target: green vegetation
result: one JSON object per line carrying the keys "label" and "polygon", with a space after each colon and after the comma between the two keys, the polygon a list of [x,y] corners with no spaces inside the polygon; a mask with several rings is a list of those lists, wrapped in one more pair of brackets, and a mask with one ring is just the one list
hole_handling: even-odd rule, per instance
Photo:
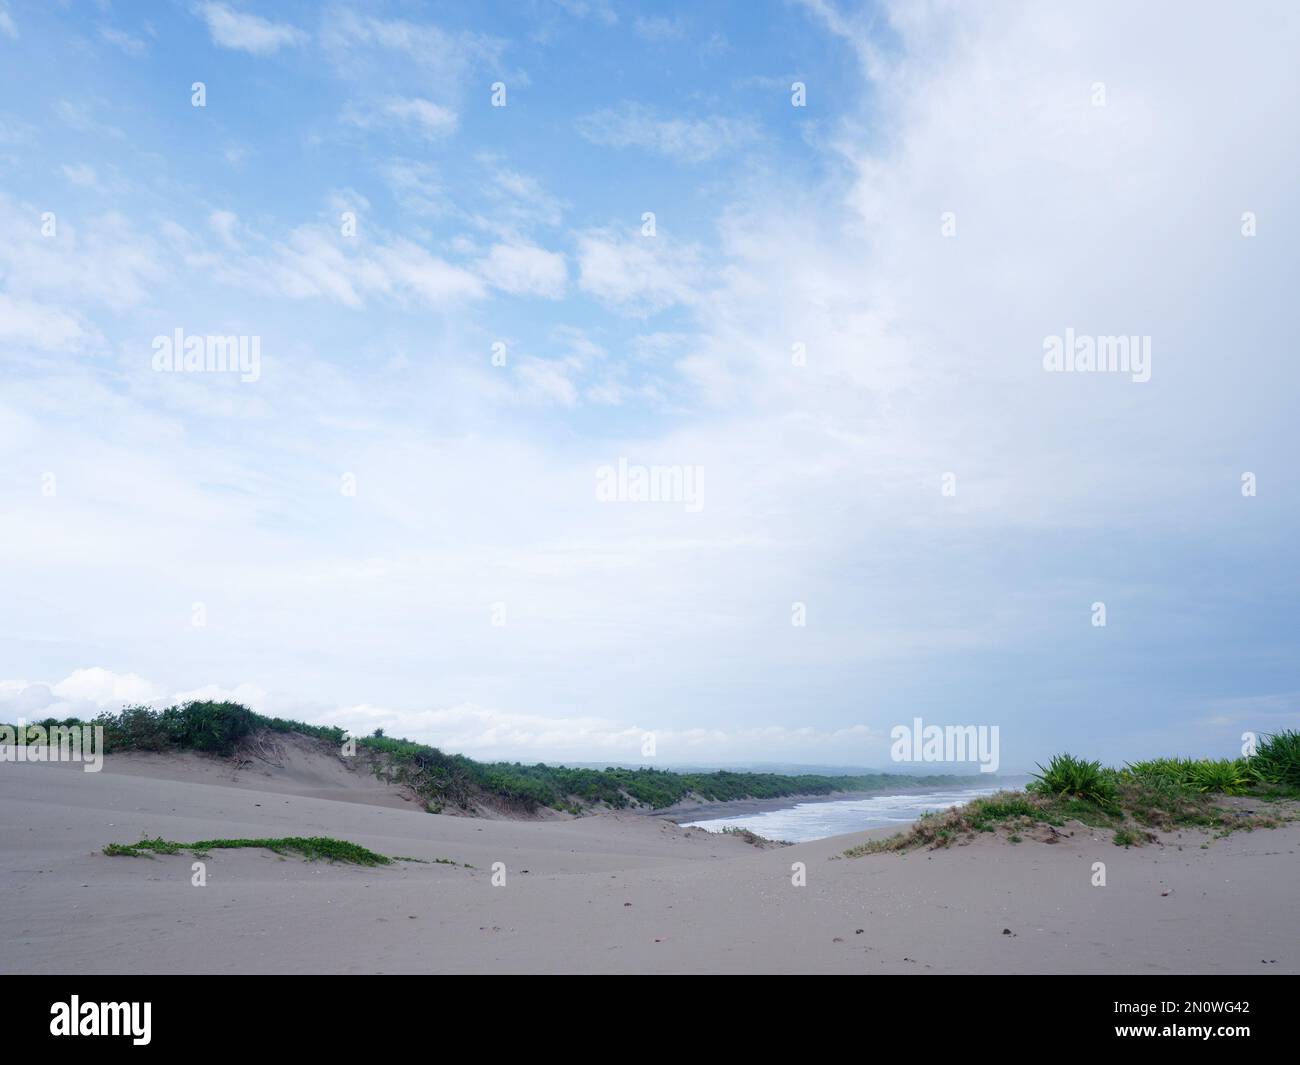
{"label": "green vegetation", "polygon": [[1099,761],[1086,761],[1067,754],[1055,755],[1047,768],[1039,766],[1040,772],[1027,790],[1063,797],[1074,797],[1103,806],[1113,804],[1116,790],[1115,772],[1103,768]]}
{"label": "green vegetation", "polygon": [[1300,731],[1286,730],[1279,733],[1265,735],[1255,755],[1249,761],[1251,775],[1259,783],[1300,794]]}
{"label": "green vegetation", "polygon": [[1246,794],[1257,781],[1252,773],[1249,761],[1245,759],[1196,760],[1173,758],[1163,758],[1130,764],[1126,769],[1137,777],[1160,781],[1200,791],[1236,795]]}
{"label": "green vegetation", "polygon": [[[721,771],[710,773],[677,773],[646,768],[581,769],[541,764],[484,763],[412,741],[387,736],[378,728],[372,736],[356,740],[359,753],[368,753],[371,769],[385,780],[411,787],[433,814],[449,808],[472,810],[479,801],[527,814],[546,807],[577,815],[595,806],[665,808],[689,799],[716,802],[872,790],[881,788],[950,786],[962,778],[946,775],[871,774],[858,776],[793,775]],[[159,710],[146,706],[130,706],[88,721],[47,719],[42,727],[91,724],[104,727],[104,752],[193,750],[227,757],[261,732],[298,733],[338,746],[348,737],[342,729],[265,717],[235,702],[196,701]]]}
{"label": "green vegetation", "polygon": [[1220,760],[1176,758],[1163,758],[1133,763],[1126,767],[1127,772],[1141,779],[1158,780],[1202,792],[1232,795],[1288,795],[1300,798],[1300,731],[1286,730],[1275,734],[1265,734],[1254,757]]}
{"label": "green vegetation", "polygon": [[116,713],[106,712],[89,721],[72,718],[61,720],[50,718],[26,726],[26,742],[39,740],[42,731],[61,726],[101,725],[104,730],[104,753],[132,751],[194,750],[229,756],[241,741],[264,729],[282,733],[296,732],[338,744],[346,738],[345,730],[262,716],[239,704],[230,702],[193,701],[159,710],[146,706],[129,706]]}
{"label": "green vegetation", "polygon": [[854,776],[791,775],[721,771],[710,773],[679,773],[646,768],[630,769],[613,767],[600,770],[514,763],[483,763],[411,741],[373,735],[356,741],[360,747],[386,756],[377,770],[387,779],[411,786],[432,811],[451,806],[466,809],[482,798],[530,813],[544,806],[577,814],[598,803],[617,809],[639,806],[661,809],[692,798],[715,802],[746,798],[772,798],[796,795],[827,795],[835,792],[864,791],[886,787],[949,786],[957,779],[951,776],[908,776],[889,774]]}
{"label": "green vegetation", "polygon": [[[609,767],[602,770],[513,763],[484,763],[409,740],[387,737],[381,729],[355,742],[374,772],[385,779],[412,788],[429,811],[472,810],[479,802],[526,813],[549,807],[577,815],[593,807],[662,809],[689,800],[716,802],[875,790],[883,788],[950,786],[963,778],[947,775],[870,774],[857,776],[792,775],[722,771],[703,773]],[[1264,736],[1254,757],[1216,760],[1165,758],[1135,763],[1118,770],[1066,754],[1056,755],[1020,796],[1004,793],[965,806],[960,824],[928,824],[926,844],[939,846],[961,834],[963,823],[973,832],[989,832],[1014,821],[1056,825],[1054,818],[1071,818],[1096,827],[1120,828],[1130,822],[1145,829],[1191,824],[1212,827],[1238,823],[1209,800],[1215,795],[1300,798],[1300,732],[1290,730]],[[48,719],[26,729],[28,739],[36,740],[51,727],[90,724],[104,727],[104,752],[193,750],[227,757],[264,732],[301,734],[338,747],[347,737],[343,730],[264,716],[234,702],[195,701],[158,710],[134,705],[89,721]]]}
{"label": "green vegetation", "polygon": [[1233,831],[1275,826],[1296,816],[1288,808],[1276,807],[1268,814],[1222,804],[1222,796],[1248,796],[1268,802],[1300,798],[1300,733],[1286,731],[1265,737],[1254,758],[1210,760],[1166,758],[1138,762],[1119,770],[1063,753],[1052,758],[1022,792],[1001,792],[940,813],[927,814],[907,831],[844,851],[846,858],[881,852],[943,847],[972,840],[977,834],[1004,831],[1014,843],[1028,837],[1054,843],[1068,820],[1111,831],[1116,846],[1137,846],[1157,840],[1155,833],[1197,827],[1224,835]]}
{"label": "green vegetation", "polygon": [[103,849],[104,855],[142,857],[152,854],[176,854],[186,850],[200,856],[214,850],[249,848],[267,849],[277,854],[295,853],[309,860],[321,859],[368,866],[391,864],[393,859],[353,843],[326,837],[289,837],[269,839],[218,839],[181,843],[157,838],[145,838],[134,844],[109,844]]}

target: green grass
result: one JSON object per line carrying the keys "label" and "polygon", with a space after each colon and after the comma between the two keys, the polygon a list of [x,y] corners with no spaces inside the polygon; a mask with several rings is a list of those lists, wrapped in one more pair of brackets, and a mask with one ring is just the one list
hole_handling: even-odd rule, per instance
{"label": "green grass", "polygon": [[351,842],[327,837],[292,837],[257,839],[217,839],[182,843],[158,838],[145,838],[134,844],[110,844],[104,847],[103,853],[110,856],[144,857],[154,854],[175,854],[187,851],[201,856],[215,850],[251,848],[269,850],[277,854],[296,854],[308,860],[324,860],[369,866],[388,865],[394,860]]}
{"label": "green grass", "polygon": [[1054,756],[1046,768],[1039,766],[1040,771],[1028,786],[1028,791],[1065,798],[1075,798],[1101,806],[1113,804],[1116,794],[1115,772],[1102,767],[1100,761],[1087,761],[1066,753]]}
{"label": "green grass", "polygon": [[[844,857],[855,858],[877,853],[939,848],[970,842],[981,834],[1004,834],[1012,843],[1032,838],[1055,843],[1067,822],[1080,822],[1090,828],[1112,831],[1116,846],[1138,846],[1158,840],[1156,833],[1188,828],[1210,830],[1220,837],[1234,831],[1276,827],[1295,816],[1287,809],[1276,807],[1268,814],[1225,806],[1219,797],[1250,785],[1235,763],[1163,759],[1116,770],[1067,755],[1057,755],[1024,792],[1000,792],[942,812],[925,814],[911,828],[884,839],[873,840],[844,851]],[[1288,797],[1284,792],[1256,787],[1249,793],[1265,802]]]}
{"label": "green grass", "polygon": [[1124,771],[1136,778],[1179,786],[1202,792],[1236,795],[1248,794],[1256,783],[1250,760],[1244,759],[1195,760],[1183,758],[1162,758],[1129,764]]}
{"label": "green grass", "polygon": [[1251,776],[1257,783],[1289,791],[1294,794],[1300,793],[1300,731],[1286,730],[1279,733],[1265,735],[1254,757],[1249,760]]}
{"label": "green grass", "polygon": [[1233,795],[1264,795],[1277,794],[1300,797],[1300,731],[1285,730],[1275,734],[1266,734],[1253,757],[1222,759],[1159,758],[1129,764],[1123,772],[1147,781],[1159,781],[1203,792]]}

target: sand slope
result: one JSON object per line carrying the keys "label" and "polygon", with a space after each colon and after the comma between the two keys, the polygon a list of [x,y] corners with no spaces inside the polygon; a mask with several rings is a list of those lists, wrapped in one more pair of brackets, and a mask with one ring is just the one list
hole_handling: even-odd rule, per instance
{"label": "sand slope", "polygon": [[[1189,832],[1161,847],[1124,850],[1081,829],[1058,845],[981,842],[945,851],[836,860],[834,856],[869,833],[766,851],[643,816],[600,816],[569,821],[517,822],[429,815],[398,798],[383,806],[357,781],[253,779],[222,780],[219,762],[186,768],[187,759],[152,762],[144,757],[111,759],[99,775],[62,765],[0,765],[0,893],[0,972],[34,972],[1194,972],[1297,973],[1300,965],[1300,825],[1236,835],[1201,849],[1205,836]],[[217,852],[207,859],[207,887],[191,886],[191,857],[109,858],[99,852],[107,842],[132,842],[145,834],[174,839],[323,835],[346,838],[389,855],[451,859],[477,868],[408,864],[370,869],[286,859],[261,851]],[[806,863],[807,887],[791,886],[791,863]],[[1107,865],[1108,887],[1091,886],[1091,864]],[[506,864],[507,885],[491,886],[493,862]]]}

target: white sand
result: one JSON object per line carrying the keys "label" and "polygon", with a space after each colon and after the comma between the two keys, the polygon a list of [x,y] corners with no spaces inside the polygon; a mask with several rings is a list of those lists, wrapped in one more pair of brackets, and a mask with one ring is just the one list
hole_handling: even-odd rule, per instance
{"label": "white sand", "polygon": [[[232,774],[228,763],[193,756],[109,758],[103,773],[86,774],[78,766],[0,764],[0,973],[305,972],[1198,972],[1297,973],[1300,964],[1300,824],[1215,840],[1190,831],[1157,846],[1124,850],[1082,828],[1058,845],[982,841],[942,851],[831,860],[878,831],[767,851],[639,815],[524,822],[430,815],[333,759]],[[143,835],[174,839],[324,835],[351,840],[388,855],[451,859],[477,868],[411,864],[367,868],[282,858],[265,851],[216,851],[207,860],[207,887],[191,886],[191,855],[114,859],[99,853],[107,842],[134,842]],[[1106,862],[1108,887],[1092,887],[1092,862]],[[791,863],[806,863],[807,887],[791,886]],[[490,866],[505,862],[508,883],[492,887]]]}

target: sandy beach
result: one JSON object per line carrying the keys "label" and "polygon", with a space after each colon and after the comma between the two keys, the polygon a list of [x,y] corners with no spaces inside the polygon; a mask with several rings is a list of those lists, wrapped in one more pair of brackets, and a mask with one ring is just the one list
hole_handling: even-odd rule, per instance
{"label": "sandy beach", "polygon": [[[61,764],[0,766],[0,797],[7,815],[0,831],[0,971],[7,973],[954,973],[1295,973],[1300,970],[1300,824],[1215,839],[1195,831],[1167,835],[1160,846],[1123,849],[1076,823],[1056,845],[986,839],[950,849],[843,859],[844,849],[879,833],[861,833],[771,850],[640,815],[602,815],[571,820],[521,821],[431,815],[372,778],[327,759],[234,770],[228,762],[196,756],[111,756],[100,774]],[[134,842],[145,835],[177,840],[325,835],[350,840],[390,856],[453,861],[458,865],[406,862],[375,868],[305,861],[260,850],[217,851],[206,858],[207,886],[191,885],[193,856],[107,857],[105,844]],[[806,887],[792,885],[792,863],[805,864]],[[1106,887],[1092,886],[1096,861],[1106,863]],[[492,886],[492,865],[505,863],[505,886]]]}

